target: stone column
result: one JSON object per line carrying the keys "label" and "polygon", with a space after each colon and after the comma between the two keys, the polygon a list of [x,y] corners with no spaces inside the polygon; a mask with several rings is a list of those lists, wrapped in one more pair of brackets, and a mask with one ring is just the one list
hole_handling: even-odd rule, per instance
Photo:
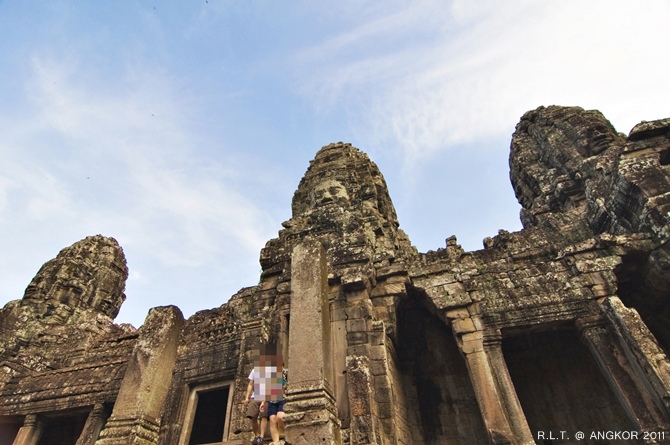
{"label": "stone column", "polygon": [[333,444],[340,444],[340,429],[330,380],[332,372],[330,326],[326,259],[324,249],[318,241],[308,238],[294,248],[292,255],[291,276],[291,298],[290,309],[291,313],[289,354],[290,358],[289,381],[287,392],[286,415],[286,440],[294,445]]}
{"label": "stone column", "polygon": [[331,334],[333,365],[333,379],[335,396],[338,416],[340,420],[340,425],[343,430],[349,428],[350,422],[350,416],[348,390],[347,383],[347,352],[346,325],[348,316],[346,312],[346,300],[344,301],[336,301],[331,308]]}
{"label": "stone column", "polygon": [[448,311],[446,315],[452,322],[452,329],[460,349],[465,358],[466,364],[484,423],[487,430],[489,442],[494,445],[513,444],[535,444],[520,405],[501,351],[500,333],[496,331],[488,334],[486,342],[481,321],[476,315],[471,315],[466,308]]}
{"label": "stone column", "polygon": [[[370,368],[370,361],[368,356],[360,355],[347,355],[347,383],[349,408],[351,416],[349,432],[351,443],[360,444],[377,444],[377,438],[375,420],[375,408],[372,397],[374,393],[373,383]],[[381,390],[387,391],[388,387]]]}
{"label": "stone column", "polygon": [[500,393],[499,393],[487,355],[484,350],[482,331],[468,332],[457,338],[459,346],[465,358],[466,364],[477,400],[489,438],[489,442],[494,445],[513,444],[513,438],[512,429],[505,415]]}
{"label": "stone column", "polygon": [[617,398],[633,423],[640,429],[644,431],[656,431],[662,424],[667,430],[667,419],[663,411],[658,408],[654,402],[654,395],[650,394],[648,386],[634,375],[625,353],[617,342],[612,336],[607,328],[606,320],[600,316],[577,319],[577,326],[581,333],[582,339],[587,345]]}
{"label": "stone column", "polygon": [[104,425],[109,413],[103,404],[96,404],[89,414],[82,432],[77,440],[76,445],[94,445]]}
{"label": "stone column", "polygon": [[12,445],[37,445],[42,434],[43,430],[43,425],[36,414],[30,414],[25,417],[23,426],[19,430],[17,435]]}
{"label": "stone column", "polygon": [[182,313],[175,305],[151,309],[141,329],[140,334],[127,367],[112,414],[101,433],[96,445],[153,445],[157,444],[159,434],[160,414],[172,380],[172,374],[176,361],[178,341],[184,322]]}
{"label": "stone column", "polygon": [[617,296],[607,298],[601,303],[601,308],[606,317],[610,322],[619,340],[634,371],[637,383],[649,387],[649,393],[653,395],[655,405],[662,410],[666,419],[670,414],[670,362],[667,356],[645,324],[635,309],[627,308]]}
{"label": "stone column", "polygon": [[502,338],[500,332],[496,331],[484,337],[483,346],[488,358],[493,375],[501,400],[504,410],[517,443],[522,444],[534,444],[535,442],[531,431],[524,414],[505,361],[502,351]]}

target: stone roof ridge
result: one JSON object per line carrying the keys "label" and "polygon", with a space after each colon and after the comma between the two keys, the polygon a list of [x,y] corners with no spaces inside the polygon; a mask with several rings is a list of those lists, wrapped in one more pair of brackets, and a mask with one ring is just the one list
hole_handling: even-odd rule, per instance
{"label": "stone roof ridge", "polygon": [[642,139],[670,134],[670,118],[667,118],[650,121],[642,121],[633,127],[628,136],[629,141],[636,141]]}

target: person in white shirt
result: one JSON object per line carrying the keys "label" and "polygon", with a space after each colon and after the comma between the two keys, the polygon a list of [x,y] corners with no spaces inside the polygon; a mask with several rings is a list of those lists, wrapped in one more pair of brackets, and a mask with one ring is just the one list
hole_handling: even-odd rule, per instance
{"label": "person in white shirt", "polygon": [[[262,350],[257,352],[257,359],[254,367],[251,371],[248,377],[249,381],[244,402],[247,418],[251,419],[252,429],[255,437],[252,441],[252,445],[262,445],[268,421],[268,410],[261,410],[261,403],[265,400],[268,393],[270,374],[271,376],[273,369],[276,374],[276,367],[270,366],[270,358],[265,351]],[[260,426],[258,420],[260,417]]]}
{"label": "person in white shirt", "polygon": [[271,445],[290,445],[282,439],[284,428],[284,416],[285,392],[287,384],[288,373],[288,369],[283,368],[283,361],[282,356],[277,355],[271,359],[277,366],[272,369],[271,380],[269,390],[269,397],[262,401],[260,408],[261,412],[266,412],[269,418],[272,441]]}

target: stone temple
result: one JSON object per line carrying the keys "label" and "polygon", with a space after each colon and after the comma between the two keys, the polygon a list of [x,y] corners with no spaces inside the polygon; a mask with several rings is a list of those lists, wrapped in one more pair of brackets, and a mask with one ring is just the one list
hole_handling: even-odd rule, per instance
{"label": "stone temple", "polygon": [[241,407],[255,350],[261,342],[279,343],[289,370],[286,440],[294,445],[345,444],[451,444],[670,443],[670,119],[639,123],[626,138],[597,111],[551,106],[530,111],[522,117],[511,140],[510,178],[521,207],[522,230],[484,239],[484,249],[466,253],[452,236],[438,250],[420,254],[401,229],[382,174],[363,152],[343,142],[323,147],[316,155],[294,194],[291,218],[259,254],[262,271],[258,285],[241,290],[218,308],[204,310],[185,320],[176,306],[152,308],[140,329],[112,322],[122,303],[128,270],[122,249],[112,237],[90,236],[66,248],[39,270],[22,297],[0,309],[0,445],[161,445],[248,444],[253,433]]}

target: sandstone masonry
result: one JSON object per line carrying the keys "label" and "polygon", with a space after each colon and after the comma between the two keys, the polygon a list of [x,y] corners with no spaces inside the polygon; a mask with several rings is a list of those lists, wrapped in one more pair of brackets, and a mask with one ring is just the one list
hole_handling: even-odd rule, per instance
{"label": "sandstone masonry", "polygon": [[[286,440],[295,445],[338,444],[510,444],[575,443],[576,432],[636,431],[639,443],[670,443],[670,287],[670,119],[639,123],[627,137],[617,132],[598,111],[552,106],[529,111],[521,118],[511,141],[510,178],[521,207],[523,230],[484,239],[484,249],[466,253],[452,235],[443,248],[420,254],[400,228],[386,185],[378,167],[356,148],[342,142],[325,146],[316,155],[293,197],[292,217],[260,253],[261,275],[258,285],[242,289],[221,307],[200,311],[185,321],[178,307],[154,307],[140,329],[112,322],[123,301],[128,272],[123,251],[114,239],[96,235],[73,244],[41,268],[21,298],[0,309],[0,445],[154,445],[249,444],[252,433],[241,408],[254,351],[262,341],[279,344],[289,370]],[[579,443],[604,443],[588,437]]]}

